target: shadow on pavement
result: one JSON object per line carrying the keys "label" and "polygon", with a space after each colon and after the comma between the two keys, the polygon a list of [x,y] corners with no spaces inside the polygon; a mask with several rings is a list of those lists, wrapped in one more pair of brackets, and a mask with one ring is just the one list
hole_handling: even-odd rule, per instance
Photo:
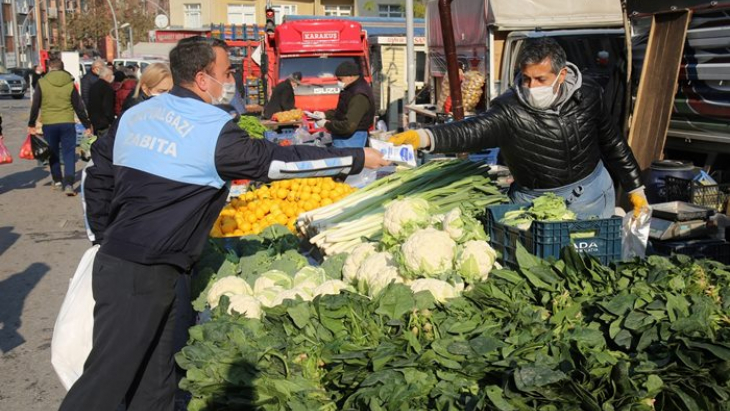
{"label": "shadow on pavement", "polygon": [[0,352],[6,353],[21,345],[26,341],[23,336],[18,333],[18,329],[21,327],[22,323],[21,317],[25,300],[29,294],[43,277],[50,271],[50,267],[42,263],[33,263],[27,269],[22,272],[15,274],[0,282],[0,324]]}
{"label": "shadow on pavement", "polygon": [[20,189],[26,189],[35,188],[38,182],[50,176],[47,167],[36,167],[30,170],[19,172],[0,178],[0,195],[10,191]]}
{"label": "shadow on pavement", "polygon": [[14,227],[4,226],[6,227],[0,227],[0,256],[6,251],[20,238],[20,234],[13,232]]}

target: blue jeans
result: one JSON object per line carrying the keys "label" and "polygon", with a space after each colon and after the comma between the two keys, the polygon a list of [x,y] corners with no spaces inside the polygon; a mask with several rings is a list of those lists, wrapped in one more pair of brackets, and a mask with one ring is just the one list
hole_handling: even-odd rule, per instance
{"label": "blue jeans", "polygon": [[368,131],[357,131],[350,136],[332,135],[333,142],[332,143],[333,147],[340,148],[362,148],[366,146],[368,135]]}
{"label": "blue jeans", "polygon": [[[42,126],[44,137],[49,146],[50,152],[50,156],[49,160],[52,178],[54,183],[61,182],[65,185],[73,185],[75,178],[75,167],[76,155],[75,151],[76,145],[76,133],[74,123],[62,123]],[[64,166],[63,181],[62,178],[60,159],[63,159]]]}
{"label": "blue jeans", "polygon": [[574,183],[553,189],[541,190],[532,190],[520,187],[515,183],[510,187],[509,194],[512,203],[527,203],[544,194],[551,192],[565,199],[569,210],[575,212],[579,220],[594,218],[610,218],[615,212],[615,194],[612,180],[603,163],[599,162],[595,170],[588,176]]}

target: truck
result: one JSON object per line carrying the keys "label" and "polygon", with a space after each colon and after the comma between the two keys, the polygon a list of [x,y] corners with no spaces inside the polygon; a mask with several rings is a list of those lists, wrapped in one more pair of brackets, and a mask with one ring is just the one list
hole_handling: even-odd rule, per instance
{"label": "truck", "polygon": [[[476,111],[488,109],[490,101],[510,88],[519,69],[516,65],[517,56],[525,39],[537,37],[553,37],[565,50],[569,61],[577,65],[584,75],[592,77],[604,87],[607,106],[616,124],[627,134],[647,43],[649,27],[645,16],[624,17],[621,1],[587,2],[580,0],[545,0],[538,3],[528,0],[454,0],[451,7],[457,47],[457,58],[466,70],[478,71],[485,76],[483,99]],[[730,109],[730,90],[726,84],[730,79],[730,66],[728,62],[730,46],[730,7],[712,2],[684,0],[684,3],[707,3],[708,7],[695,7],[689,26],[666,146],[670,158],[690,160],[707,168],[727,168],[729,163],[722,155],[730,154]],[[441,93],[446,70],[438,10],[439,0],[430,0],[427,6],[427,38],[434,104]]]}
{"label": "truck", "polygon": [[359,65],[364,78],[368,83],[372,82],[367,34],[358,22],[334,19],[300,20],[282,23],[266,34],[263,41],[262,66],[262,75],[266,83],[269,95],[275,86],[295,72],[302,72],[302,83],[295,91],[295,106],[300,109],[311,111],[324,111],[336,108],[340,92],[335,75],[336,68],[345,61],[351,61]]}

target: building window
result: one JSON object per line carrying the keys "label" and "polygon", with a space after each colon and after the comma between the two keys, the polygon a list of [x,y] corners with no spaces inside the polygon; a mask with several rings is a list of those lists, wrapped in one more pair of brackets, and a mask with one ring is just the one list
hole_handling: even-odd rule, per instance
{"label": "building window", "polygon": [[352,5],[324,5],[324,16],[352,16]]}
{"label": "building window", "polygon": [[282,24],[283,20],[283,16],[288,15],[297,15],[297,5],[276,5],[271,7],[275,13],[275,22],[277,25]]}
{"label": "building window", "polygon": [[235,24],[240,25],[244,24],[251,25],[256,23],[256,7],[252,5],[228,4],[228,24]]}
{"label": "building window", "polygon": [[195,4],[184,4],[184,27],[189,28],[202,28],[201,7],[200,2]]}
{"label": "building window", "polygon": [[405,13],[401,5],[387,4],[382,4],[378,6],[379,17],[392,18],[401,18],[405,17]]}

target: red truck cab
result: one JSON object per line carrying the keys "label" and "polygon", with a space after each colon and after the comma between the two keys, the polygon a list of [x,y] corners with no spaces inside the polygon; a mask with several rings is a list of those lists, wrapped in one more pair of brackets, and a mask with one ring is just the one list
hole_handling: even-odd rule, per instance
{"label": "red truck cab", "polygon": [[366,81],[372,83],[367,35],[359,23],[345,20],[300,20],[284,23],[277,26],[274,31],[265,38],[266,56],[268,63],[267,78],[270,93],[277,84],[296,72],[302,72],[302,83],[295,91],[295,104],[297,108],[310,111],[324,111],[336,108],[340,90],[335,75],[336,68],[345,61],[353,61],[359,65]]}

